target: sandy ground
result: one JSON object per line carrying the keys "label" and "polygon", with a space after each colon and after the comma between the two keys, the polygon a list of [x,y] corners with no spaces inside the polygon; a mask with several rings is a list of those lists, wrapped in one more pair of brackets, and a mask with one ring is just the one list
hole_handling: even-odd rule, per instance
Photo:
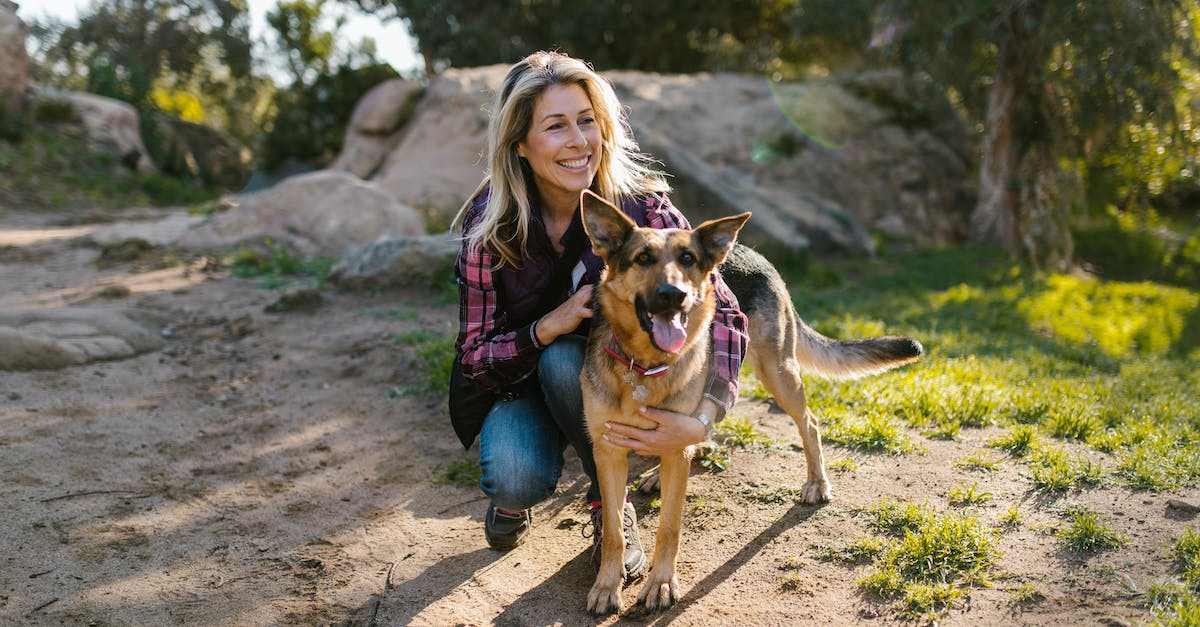
{"label": "sandy ground", "polygon": [[[280,624],[594,624],[584,608],[593,573],[583,536],[585,480],[571,452],[559,493],[535,510],[535,528],[527,544],[505,555],[486,548],[481,527],[485,503],[477,489],[442,481],[446,467],[478,454],[462,450],[449,427],[444,399],[388,394],[412,381],[414,349],[390,341],[395,334],[421,329],[450,335],[456,322],[454,305],[430,291],[364,295],[325,290],[326,303],[310,313],[266,313],[277,294],[197,261],[167,266],[158,253],[118,262],[98,260],[99,252],[71,241],[88,227],[54,228],[55,215],[0,214],[0,307],[32,308],[104,303],[149,308],[168,316],[165,348],[133,358],[51,371],[0,373],[0,600],[0,623],[49,625]],[[1029,493],[1026,467],[1013,462],[991,475],[953,469],[950,462],[978,450],[996,430],[965,430],[957,442],[925,441],[926,455],[871,455],[828,445],[829,460],[852,456],[860,468],[834,476],[835,501],[818,508],[763,496],[776,487],[803,484],[803,453],[794,444],[733,452],[729,470],[715,474],[694,468],[679,569],[686,593],[675,609],[648,615],[634,607],[638,582],[625,590],[625,611],[599,623],[754,624],[897,623],[891,603],[861,593],[855,583],[869,568],[822,561],[818,553],[871,533],[859,509],[889,498],[948,509],[947,490],[967,480],[999,496],[975,513],[989,523],[1017,503],[1025,523],[999,540],[1004,553],[991,588],[978,589],[942,622],[949,624],[1128,624],[1151,619],[1140,595],[1171,574],[1166,545],[1196,516],[1166,506],[1173,497],[1200,503],[1200,491],[1155,494],[1108,486],[1053,499]],[[1127,546],[1088,558],[1067,553],[1050,533],[1065,502],[1085,502],[1130,537]],[[762,401],[742,399],[735,410],[776,440],[799,443],[790,420]],[[657,520],[649,496],[636,495],[644,541],[651,545]],[[1018,604],[1011,591],[1031,583],[1041,599]]]}

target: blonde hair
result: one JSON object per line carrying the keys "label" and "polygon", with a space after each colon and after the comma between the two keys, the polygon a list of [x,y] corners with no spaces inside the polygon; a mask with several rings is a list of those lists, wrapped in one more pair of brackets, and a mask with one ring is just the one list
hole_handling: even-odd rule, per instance
{"label": "blonde hair", "polygon": [[528,135],[537,98],[551,85],[576,84],[582,87],[590,100],[602,137],[601,157],[591,190],[617,206],[622,196],[669,191],[669,187],[662,173],[652,167],[653,161],[638,151],[623,109],[612,86],[585,62],[557,52],[540,51],[526,57],[510,68],[493,103],[488,130],[489,171],[487,175],[457,213],[451,228],[460,229],[467,212],[478,196],[490,187],[490,193],[481,219],[462,236],[472,249],[488,248],[500,256],[496,269],[509,265],[519,268],[528,238],[532,212],[528,196],[534,188],[532,172],[517,154],[517,145]]}

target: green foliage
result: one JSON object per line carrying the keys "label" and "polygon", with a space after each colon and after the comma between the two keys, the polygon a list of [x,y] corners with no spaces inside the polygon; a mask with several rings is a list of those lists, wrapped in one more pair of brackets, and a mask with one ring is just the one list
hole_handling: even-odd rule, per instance
{"label": "green foliage", "polygon": [[905,453],[918,450],[917,444],[903,432],[902,428],[893,420],[883,415],[874,414],[866,416],[844,416],[835,418],[831,415],[823,436],[826,441],[868,451],[883,451],[895,454]]}
{"label": "green foliage", "polygon": [[1060,528],[1056,534],[1064,543],[1067,548],[1075,553],[1093,553],[1106,549],[1118,547],[1128,541],[1125,535],[1115,530],[1099,519],[1096,513],[1091,511],[1085,507],[1077,506],[1068,509],[1066,513],[1068,524],[1064,527]]}
{"label": "green foliage", "polygon": [[1027,604],[1039,602],[1045,599],[1044,595],[1040,592],[1034,584],[1030,583],[1025,583],[1009,591],[1011,600],[1016,604]]}
{"label": "green foliage", "polygon": [[771,439],[759,431],[747,417],[728,417],[717,424],[716,431],[722,435],[724,443],[740,448],[745,448],[756,445],[769,445],[773,443]]}
{"label": "green foliage", "polygon": [[717,472],[726,470],[730,461],[729,456],[719,446],[714,446],[705,449],[700,457],[699,462],[701,466],[713,472]]}
{"label": "green foliage", "polygon": [[264,287],[275,288],[289,284],[289,278],[305,278],[314,287],[321,289],[336,260],[324,257],[312,257],[298,254],[289,249],[286,244],[266,240],[263,248],[241,245],[225,260],[234,276],[242,278],[259,278],[264,280],[259,284]]}
{"label": "green foliage", "polygon": [[459,460],[448,465],[444,468],[440,479],[442,483],[465,488],[478,488],[482,472],[477,458]]}
{"label": "green foliage", "polygon": [[853,457],[844,457],[829,461],[826,465],[829,471],[841,474],[842,473],[852,472],[859,469],[859,464]]}
{"label": "green foliage", "polygon": [[996,496],[993,493],[980,490],[977,482],[972,482],[970,485],[962,484],[956,486],[951,489],[948,494],[948,500],[950,504],[955,506],[978,505],[985,503],[991,500]]}
{"label": "green foliage", "polygon": [[1034,488],[1039,491],[1059,492],[1099,483],[1102,470],[1101,464],[1077,456],[1075,463],[1072,463],[1062,448],[1054,449],[1040,447],[1031,454],[1031,471]]}
{"label": "green foliage", "polygon": [[393,337],[393,342],[398,344],[411,346],[428,342],[441,338],[441,334],[425,329],[417,329],[398,334]]}
{"label": "green foliage", "polygon": [[997,521],[998,526],[1003,529],[1014,529],[1019,527],[1022,522],[1022,516],[1017,505],[1012,505],[999,518]]}
{"label": "green foliage", "polygon": [[1191,431],[1176,428],[1147,439],[1119,452],[1114,474],[1132,488],[1159,491],[1194,485],[1200,475],[1200,451],[1196,450],[1196,437]]}
{"label": "green foliage", "polygon": [[1035,426],[1018,424],[1010,427],[1006,434],[994,438],[986,442],[988,446],[1006,451],[1015,456],[1023,456],[1039,443],[1038,430]]}
{"label": "green foliage", "polygon": [[954,467],[971,470],[977,470],[987,472],[991,472],[999,470],[1002,464],[1001,460],[984,451],[978,451],[978,452],[959,459],[953,463]]}
{"label": "green foliage", "polygon": [[[533,51],[553,49],[588,59],[600,69],[637,69],[670,72],[764,69],[777,62],[784,51],[802,52],[803,48],[792,36],[789,20],[795,9],[795,3],[762,0],[734,3],[707,3],[700,7],[682,8],[673,0],[646,0],[636,3],[600,0],[572,5],[569,19],[564,19],[563,4],[549,0],[526,0],[518,10],[504,3],[480,3],[467,0],[356,0],[359,5],[369,9],[384,8],[408,20],[431,73],[447,66],[465,67],[512,62]],[[652,24],[653,37],[629,37],[631,33],[643,33]]]}
{"label": "green foliage", "polygon": [[898,598],[901,617],[914,620],[933,620],[966,594],[964,587],[985,584],[987,572],[994,567],[1000,555],[994,534],[970,515],[941,515],[924,507],[902,507],[886,501],[871,509],[875,515],[874,527],[902,536],[890,542],[878,554],[870,570],[858,582],[859,586],[884,598]]}
{"label": "green foliage", "polygon": [[769,486],[754,484],[743,489],[742,494],[750,501],[761,503],[769,503],[773,504],[795,502],[799,500],[803,489],[785,485],[773,485]]}
{"label": "green foliage", "polygon": [[1187,239],[1172,233],[1169,223],[1153,211],[1133,212],[1119,212],[1111,208],[1107,214],[1093,217],[1074,229],[1077,256],[1106,279],[1128,281],[1153,280],[1200,290],[1200,239],[1193,230]]}
{"label": "green foliage", "polygon": [[335,72],[317,75],[311,84],[298,84],[277,93],[274,104],[277,113],[270,128],[262,139],[260,154],[261,164],[268,169],[274,168],[288,159],[295,159],[315,164],[326,164],[340,152],[346,126],[358,101],[373,87],[399,75],[387,64],[376,64],[363,67],[339,66]]}
{"label": "green foliage", "polygon": [[210,201],[216,198],[217,191],[159,173],[139,173],[131,170],[112,156],[95,152],[83,138],[60,132],[31,120],[23,120],[22,140],[18,143],[0,142],[0,195],[12,205],[30,209],[118,208],[183,205]]}
{"label": "green foliage", "polygon": [[884,551],[888,545],[884,540],[876,537],[858,538],[840,547],[826,549],[818,552],[817,558],[823,561],[838,562],[849,564],[862,564],[869,563]]}
{"label": "green foliage", "polygon": [[1173,556],[1179,572],[1184,580],[1193,590],[1200,591],[1200,532],[1195,528],[1186,528],[1176,539],[1173,546]]}

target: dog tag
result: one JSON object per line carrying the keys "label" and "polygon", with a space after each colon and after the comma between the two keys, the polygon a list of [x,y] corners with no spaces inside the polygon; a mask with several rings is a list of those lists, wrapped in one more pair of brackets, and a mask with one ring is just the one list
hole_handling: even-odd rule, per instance
{"label": "dog tag", "polygon": [[635,402],[640,403],[645,402],[648,397],[648,389],[642,385],[638,385],[633,389],[632,393],[632,397]]}

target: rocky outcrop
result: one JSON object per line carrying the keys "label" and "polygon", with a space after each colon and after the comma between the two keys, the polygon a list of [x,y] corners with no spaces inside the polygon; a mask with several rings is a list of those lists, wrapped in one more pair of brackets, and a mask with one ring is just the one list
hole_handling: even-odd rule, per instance
{"label": "rocky outcrop", "polygon": [[144,172],[153,171],[155,167],[143,142],[136,109],[130,104],[114,99],[87,93],[40,88],[37,99],[64,101],[70,103],[76,112],[83,131],[93,150],[114,156],[133,169]]}
{"label": "rocky outcrop", "polygon": [[161,330],[166,318],[160,314],[147,310],[124,308],[74,307],[70,308],[24,310],[0,309],[0,371],[54,369],[99,361],[121,359],[159,348],[164,344]]}
{"label": "rocky outcrop", "polygon": [[329,277],[330,281],[342,287],[354,290],[431,285],[447,277],[461,244],[458,237],[444,234],[421,237],[398,238],[383,240],[351,250],[334,266]]}
{"label": "rocky outcrop", "polygon": [[365,179],[371,177],[398,141],[398,132],[412,116],[413,110],[423,92],[422,88],[414,82],[403,79],[392,79],[378,85],[370,90],[357,104],[345,133],[342,151],[328,168],[346,171]]}
{"label": "rocky outcrop", "polygon": [[30,61],[26,48],[26,40],[29,34],[28,26],[16,15],[17,5],[9,0],[0,0],[0,114],[5,110],[15,110],[21,103],[29,87],[30,75]]}
{"label": "rocky outcrop", "polygon": [[167,172],[187,175],[201,181],[207,186],[230,192],[242,189],[249,180],[253,170],[253,156],[250,150],[231,136],[210,127],[163,115],[155,117],[162,143],[161,167]]}
{"label": "rocky outcrop", "polygon": [[[771,241],[794,247],[840,248],[873,251],[872,231],[928,243],[957,241],[964,235],[967,212],[973,204],[974,152],[971,130],[935,90],[922,88],[920,81],[895,73],[881,72],[778,85],[756,77],[721,74],[667,75],[621,71],[606,74],[631,112],[630,122],[643,151],[662,161],[675,190],[671,196],[693,221],[749,210],[755,212],[744,237],[751,243]],[[445,224],[483,177],[488,105],[508,66],[450,70],[433,79],[407,125],[389,135],[376,135],[377,147],[394,141],[395,148],[376,163],[374,155],[354,167],[356,172],[374,171],[371,180],[409,206],[417,207]]]}
{"label": "rocky outcrop", "polygon": [[344,172],[325,170],[290,178],[267,190],[233,198],[235,206],[185,230],[176,243],[184,247],[206,249],[221,248],[237,243],[268,238],[291,245],[294,249],[304,253],[339,257],[351,248],[382,239],[424,235],[424,227],[418,214],[375,185]]}

